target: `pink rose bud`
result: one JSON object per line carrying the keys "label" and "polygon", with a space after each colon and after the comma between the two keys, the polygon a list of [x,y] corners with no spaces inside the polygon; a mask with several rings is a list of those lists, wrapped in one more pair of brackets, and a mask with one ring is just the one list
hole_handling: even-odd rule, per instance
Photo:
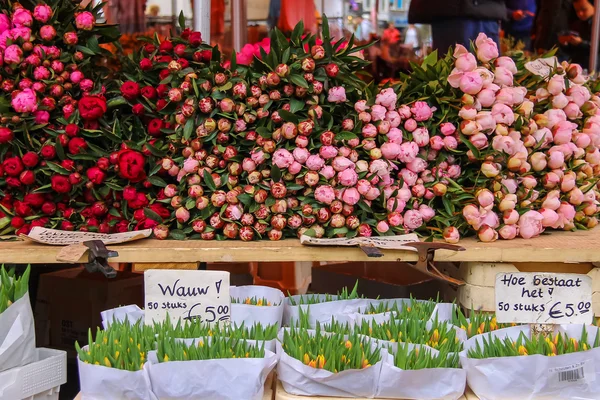
{"label": "pink rose bud", "polygon": [[517,235],[518,230],[516,225],[504,225],[503,227],[499,229],[498,233],[501,238],[505,240],[510,240],[514,239]]}

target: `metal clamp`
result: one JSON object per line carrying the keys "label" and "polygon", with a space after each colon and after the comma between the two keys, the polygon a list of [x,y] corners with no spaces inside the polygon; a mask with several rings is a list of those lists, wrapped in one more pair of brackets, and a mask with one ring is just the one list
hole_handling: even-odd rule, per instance
{"label": "metal clamp", "polygon": [[83,245],[89,248],[88,257],[88,263],[84,265],[87,271],[91,273],[97,272],[101,272],[108,278],[115,278],[118,272],[108,264],[108,258],[114,257],[118,257],[118,252],[108,250],[103,242],[99,240],[89,241],[83,242]]}
{"label": "metal clamp", "polygon": [[414,242],[405,244],[404,246],[416,248],[418,255],[418,261],[415,263],[401,261],[401,263],[419,271],[433,278],[444,281],[452,285],[459,286],[465,285],[465,281],[453,278],[439,271],[434,264],[434,255],[436,250],[440,249],[458,251],[462,251],[467,250],[460,246],[445,243],[429,242]]}

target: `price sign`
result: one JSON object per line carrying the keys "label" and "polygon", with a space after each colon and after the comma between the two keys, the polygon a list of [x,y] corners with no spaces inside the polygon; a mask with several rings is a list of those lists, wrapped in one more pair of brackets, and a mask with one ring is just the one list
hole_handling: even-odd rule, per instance
{"label": "price sign", "polygon": [[230,320],[230,277],[229,272],[221,271],[195,271],[173,270],[149,270],[144,273],[145,293],[145,323],[150,324],[154,321],[163,321],[168,315],[171,320],[176,321],[180,319],[187,320],[196,320],[203,323],[216,323]]}
{"label": "price sign", "polygon": [[500,273],[496,275],[495,296],[497,321],[501,323],[559,324],[575,323],[580,324],[590,324],[593,318],[592,305],[592,278],[586,275],[576,274],[533,273]]}

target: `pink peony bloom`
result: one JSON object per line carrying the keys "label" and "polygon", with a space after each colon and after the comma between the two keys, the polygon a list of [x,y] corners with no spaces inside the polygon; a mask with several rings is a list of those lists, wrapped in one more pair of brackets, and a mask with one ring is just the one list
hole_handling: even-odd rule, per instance
{"label": "pink peony bloom", "polygon": [[50,41],[54,39],[56,35],[56,31],[54,27],[50,25],[45,25],[40,28],[40,36],[43,40],[48,41]]}
{"label": "pink peony bloom", "polygon": [[279,148],[281,149],[276,150],[272,157],[272,161],[275,165],[281,169],[287,168],[294,162],[294,158],[292,154],[287,150],[283,148]]}
{"label": "pink peony bloom", "polygon": [[480,75],[475,71],[471,72],[467,72],[463,74],[460,80],[459,85],[461,91],[468,94],[474,95],[478,94],[481,90],[483,86],[483,81]]}
{"label": "pink peony bloom", "polygon": [[456,127],[451,123],[447,122],[440,124],[440,131],[443,135],[448,136],[454,134],[455,130],[456,132]]}
{"label": "pink peony bloom", "polygon": [[557,74],[552,77],[548,83],[547,90],[551,95],[555,96],[561,93],[565,90],[565,77],[561,75]]}
{"label": "pink peony bloom", "polygon": [[372,124],[368,123],[362,127],[362,133],[363,137],[368,138],[372,138],[376,137],[378,133],[376,127]]}
{"label": "pink peony bloom", "polygon": [[186,173],[194,173],[198,171],[199,165],[199,161],[194,158],[189,157],[191,158],[187,158],[184,162],[183,171]]}
{"label": "pink peony bloom", "polygon": [[342,201],[345,203],[349,205],[353,205],[357,204],[360,199],[360,195],[357,189],[353,187],[344,190],[342,196]]}
{"label": "pink peony bloom", "polygon": [[422,127],[415,129],[412,133],[413,137],[413,141],[420,147],[428,146],[429,142],[429,134],[428,129],[424,127]]}
{"label": "pink peony bloom", "polygon": [[480,61],[486,63],[496,58],[498,58],[499,54],[497,45],[492,39],[487,37],[484,33],[479,33],[478,37],[477,37],[475,42],[477,57]]}
{"label": "pink peony bloom", "polygon": [[553,227],[558,222],[559,216],[557,212],[551,209],[543,208],[539,210],[540,213],[543,217],[542,223],[543,227]]}
{"label": "pink peony bloom", "polygon": [[461,79],[462,79],[464,72],[458,69],[459,68],[454,68],[448,77],[447,80],[450,85],[455,88],[459,88]]}
{"label": "pink peony bloom", "polygon": [[517,210],[512,209],[504,212],[503,216],[503,220],[505,224],[510,225],[516,224],[518,221],[520,217],[520,216]]}
{"label": "pink peony bloom", "polygon": [[396,94],[392,88],[386,88],[376,95],[376,104],[384,107],[388,109],[394,109],[396,105],[397,98]]}
{"label": "pink peony bloom", "polygon": [[572,223],[576,213],[574,206],[563,201],[556,211],[559,216],[558,220],[552,227],[556,229],[560,228],[564,228]]}
{"label": "pink peony bloom", "polygon": [[294,175],[298,174],[302,169],[302,164],[301,164],[296,161],[294,161],[288,168],[288,172]]}
{"label": "pink peony bloom", "polygon": [[368,109],[368,106],[366,100],[360,100],[356,102],[354,106],[355,111],[359,113],[364,112]]}
{"label": "pink peony bloom", "polygon": [[51,7],[45,4],[38,4],[34,9],[33,16],[36,20],[42,23],[45,23],[52,17],[53,13]]}
{"label": "pink peony bloom", "polygon": [[12,28],[12,24],[9,18],[6,14],[0,14],[0,34],[5,32],[11,29]]}
{"label": "pink peony bloom", "polygon": [[502,56],[497,58],[494,63],[496,67],[501,67],[506,69],[510,71],[511,73],[516,74],[518,71],[515,63],[512,59],[512,58],[506,56]]}
{"label": "pink peony bloom", "polygon": [[569,102],[563,109],[568,119],[572,120],[582,118],[583,114],[578,105],[572,102]]}
{"label": "pink peony bloom", "polygon": [[401,118],[397,111],[394,110],[386,112],[385,120],[389,121],[390,125],[390,128],[397,128],[401,123]]}
{"label": "pink peony bloom", "polygon": [[322,158],[318,155],[310,155],[306,161],[306,165],[308,169],[313,171],[317,171],[323,167],[325,163],[324,159]]}
{"label": "pink peony bloom", "polygon": [[411,186],[415,185],[418,178],[418,174],[414,172],[407,168],[402,168],[397,176],[401,177],[405,184]]}
{"label": "pink peony bloom", "polygon": [[356,185],[356,184],[358,180],[358,175],[353,168],[349,168],[339,173],[338,174],[338,179],[341,185],[345,186],[347,187]]}
{"label": "pink peony bloom", "polygon": [[538,236],[544,231],[544,226],[543,228],[542,221],[544,220],[544,216],[538,212],[533,210],[529,210],[521,216],[518,223],[519,229],[519,234],[522,238],[527,239]]}
{"label": "pink peony bloom", "polygon": [[410,109],[416,121],[425,121],[431,118],[433,114],[432,108],[425,102],[421,101],[416,101]]}
{"label": "pink peony bloom", "polygon": [[265,161],[266,157],[263,151],[261,150],[256,150],[251,152],[251,158],[257,165],[261,164]]}
{"label": "pink peony bloom", "polygon": [[95,22],[95,18],[93,14],[89,12],[85,11],[85,12],[78,13],[75,18],[75,22],[77,29],[84,30],[88,31],[93,29]]}
{"label": "pink peony bloom", "polygon": [[571,142],[573,131],[577,129],[577,125],[571,122],[567,121],[562,121],[554,126],[553,133],[553,137],[554,143],[559,144],[557,145],[564,144]]}
{"label": "pink peony bloom", "polygon": [[569,102],[569,98],[568,100],[567,96],[562,93],[552,97],[551,103],[553,108],[557,109],[561,109],[565,108],[568,104]]}
{"label": "pink peony bloom", "polygon": [[455,65],[456,69],[462,72],[469,72],[474,70],[477,66],[477,61],[474,55],[467,51],[465,47],[459,44],[455,48],[454,57],[456,58]]}
{"label": "pink peony bloom", "polygon": [[414,142],[405,142],[400,145],[401,149],[398,157],[401,162],[405,163],[409,163],[415,159],[419,151],[419,146]]}
{"label": "pink peony bloom", "polygon": [[304,148],[296,147],[293,151],[293,156],[295,160],[301,164],[304,164],[310,155],[309,151],[308,150]]}
{"label": "pink peony bloom", "polygon": [[[485,132],[489,132],[495,129],[497,123],[495,117],[493,113],[489,111],[480,111],[477,115],[475,119],[480,126],[480,130]],[[504,106],[501,104],[497,104],[497,105]]]}
{"label": "pink peony bloom", "polygon": [[408,132],[412,132],[416,129],[418,125],[415,119],[409,118],[409,119],[405,121],[404,127]]}
{"label": "pink peony bloom", "polygon": [[48,111],[43,111],[39,110],[34,112],[35,123],[38,124],[45,124],[49,123],[50,115]]}
{"label": "pink peony bloom", "polygon": [[319,150],[319,154],[322,158],[326,159],[330,159],[336,157],[338,153],[338,149],[334,146],[322,146]]}
{"label": "pink peony bloom", "polygon": [[514,114],[511,108],[504,104],[495,104],[492,108],[492,115],[497,123],[500,123],[508,125],[512,125],[515,120]]}
{"label": "pink peony bloom", "polygon": [[20,113],[24,113],[35,112],[38,106],[36,93],[31,89],[24,89],[16,94],[12,99],[11,104],[15,111]]}
{"label": "pink peony bloom", "polygon": [[444,147],[449,150],[457,149],[458,145],[458,143],[457,139],[453,136],[447,136],[443,138],[444,143]]}
{"label": "pink peony bloom", "polygon": [[497,240],[498,238],[498,232],[494,229],[486,225],[483,225],[478,231],[478,238],[483,242],[493,242]]}
{"label": "pink peony bloom", "polygon": [[419,228],[423,223],[423,219],[419,211],[417,210],[407,210],[404,215],[404,227],[408,230],[414,230]]}
{"label": "pink peony bloom", "polygon": [[567,94],[570,100],[572,101],[580,107],[587,101],[590,100],[591,96],[590,92],[585,86],[577,85],[573,85],[567,90]]}
{"label": "pink peony bloom", "polygon": [[14,12],[12,16],[12,21],[16,27],[20,27],[24,26],[29,27],[31,26],[33,22],[33,18],[30,11],[24,8],[17,8]]}
{"label": "pink peony bloom", "polygon": [[381,151],[384,158],[389,160],[393,160],[397,159],[397,158],[400,153],[401,148],[399,144],[391,142],[386,142],[388,143],[384,143],[381,147]]}
{"label": "pink peony bloom", "polygon": [[460,234],[457,228],[453,227],[446,227],[443,232],[443,237],[446,242],[451,244],[455,244],[459,242],[460,238]]}
{"label": "pink peony bloom", "polygon": [[23,52],[21,48],[17,45],[9,45],[4,51],[4,59],[5,63],[10,64],[18,64],[22,61],[23,57]]}
{"label": "pink peony bloom", "polygon": [[399,144],[401,144],[403,140],[403,135],[401,130],[397,128],[391,128],[387,135],[389,142]]}
{"label": "pink peony bloom", "polygon": [[371,113],[372,121],[379,121],[384,119],[387,111],[387,109],[381,105],[375,105],[371,107]]}
{"label": "pink peony bloom", "polygon": [[373,160],[370,165],[369,168],[369,172],[376,175],[380,177],[387,175],[389,175],[390,169],[389,163],[387,161],[383,160]]}
{"label": "pink peony bloom", "polygon": [[13,41],[13,42],[19,39],[21,39],[26,42],[30,41],[31,39],[31,29],[26,27],[17,27],[10,30],[10,37]]}
{"label": "pink peony bloom", "polygon": [[468,138],[470,139],[469,140],[477,149],[481,149],[485,148],[488,144],[488,140],[487,136],[483,133],[478,133]]}
{"label": "pink peony bloom", "polygon": [[435,215],[435,211],[430,207],[424,204],[421,204],[419,208],[419,212],[423,220],[426,222],[432,219]]}
{"label": "pink peony bloom", "polygon": [[330,179],[334,177],[336,173],[333,167],[328,165],[321,168],[322,169],[318,172],[326,179]]}
{"label": "pink peony bloom", "polygon": [[428,166],[427,161],[419,157],[417,157],[411,162],[406,165],[406,167],[410,170],[415,173],[420,173],[424,171]]}
{"label": "pink peony bloom", "polygon": [[516,225],[505,225],[499,229],[498,232],[499,236],[503,239],[507,240],[511,240],[515,238],[516,237],[518,233],[518,229]]}
{"label": "pink peony bloom", "polygon": [[507,69],[503,67],[497,67],[494,72],[494,83],[501,86],[513,86],[513,73]]}
{"label": "pink peony bloom", "polygon": [[482,89],[477,95],[477,99],[483,107],[490,107],[495,103],[496,99],[496,92],[492,90],[488,89]]}
{"label": "pink peony bloom", "polygon": [[351,160],[346,157],[340,156],[336,157],[335,157],[332,163],[332,166],[335,171],[339,172],[349,168],[354,168],[355,164]]}
{"label": "pink peony bloom", "polygon": [[314,193],[315,199],[320,202],[328,205],[332,203],[335,199],[335,194],[334,189],[330,186],[326,185],[322,185],[318,187],[317,187]]}
{"label": "pink peony bloom", "polygon": [[333,87],[329,90],[328,97],[328,101],[332,103],[342,103],[346,101],[347,100],[346,95],[345,88],[341,86],[336,86],[338,87]]}

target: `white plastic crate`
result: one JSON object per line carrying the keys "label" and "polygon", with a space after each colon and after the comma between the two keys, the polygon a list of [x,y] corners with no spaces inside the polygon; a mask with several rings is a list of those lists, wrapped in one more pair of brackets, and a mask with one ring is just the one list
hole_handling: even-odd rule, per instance
{"label": "white plastic crate", "polygon": [[43,348],[37,348],[36,353],[37,361],[27,365],[11,369],[0,373],[0,400],[58,400],[60,385],[66,383],[66,366],[67,359],[65,351]]}

